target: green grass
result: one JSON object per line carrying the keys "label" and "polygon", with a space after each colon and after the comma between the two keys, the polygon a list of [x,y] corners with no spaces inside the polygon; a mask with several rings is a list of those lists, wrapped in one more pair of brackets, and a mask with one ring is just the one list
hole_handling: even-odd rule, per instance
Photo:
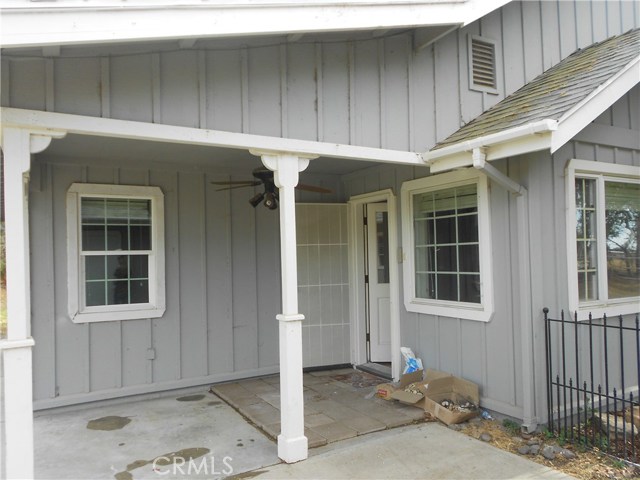
{"label": "green grass", "polygon": [[513,435],[517,435],[520,433],[521,427],[519,424],[509,419],[504,419],[502,423],[503,427],[509,432]]}

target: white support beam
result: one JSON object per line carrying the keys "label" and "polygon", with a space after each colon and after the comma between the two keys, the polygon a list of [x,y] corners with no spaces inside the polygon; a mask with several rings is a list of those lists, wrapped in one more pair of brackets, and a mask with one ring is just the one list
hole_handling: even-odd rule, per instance
{"label": "white support beam", "polygon": [[282,284],[282,313],[276,317],[279,322],[281,432],[278,438],[278,456],[287,463],[292,463],[306,459],[308,455],[308,441],[304,433],[304,411],[302,357],[302,321],[304,317],[298,310],[298,295],[296,241],[295,190],[300,174],[309,164],[309,157],[303,158],[285,153],[275,154],[251,151],[261,155],[263,164],[274,173],[274,181],[279,190],[280,229]]}
{"label": "white support beam", "polygon": [[52,138],[39,132],[2,126],[2,146],[4,158],[4,182],[5,220],[7,295],[7,340],[0,341],[0,352],[3,370],[2,403],[4,423],[1,437],[3,457],[2,461],[4,478],[33,478],[34,472],[33,450],[32,349],[34,342],[31,338],[29,236],[28,201],[31,154],[45,150]]}
{"label": "white support beam", "polygon": [[195,145],[212,146],[244,150],[257,149],[264,152],[286,152],[303,157],[325,157],[408,165],[425,166],[420,153],[311,141],[211,130],[86,116],[9,108],[4,107],[0,111],[3,126],[44,130],[53,133],[60,131],[76,134]]}

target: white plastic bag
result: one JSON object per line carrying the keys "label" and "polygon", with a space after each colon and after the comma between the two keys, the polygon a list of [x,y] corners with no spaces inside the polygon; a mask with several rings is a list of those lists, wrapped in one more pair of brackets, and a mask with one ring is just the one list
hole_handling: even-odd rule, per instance
{"label": "white plastic bag", "polygon": [[405,368],[403,374],[411,373],[423,369],[422,363],[421,359],[416,358],[413,352],[410,348],[406,347],[401,347],[401,352],[405,360]]}

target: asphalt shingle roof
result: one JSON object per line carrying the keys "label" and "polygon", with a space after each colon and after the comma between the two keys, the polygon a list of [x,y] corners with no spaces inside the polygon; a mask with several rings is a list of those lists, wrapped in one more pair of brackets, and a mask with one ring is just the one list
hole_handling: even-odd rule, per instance
{"label": "asphalt shingle roof", "polygon": [[525,85],[471,121],[434,147],[432,151],[454,144],[546,119],[558,120],[600,86],[620,71],[640,54],[640,27],[582,49],[578,50]]}

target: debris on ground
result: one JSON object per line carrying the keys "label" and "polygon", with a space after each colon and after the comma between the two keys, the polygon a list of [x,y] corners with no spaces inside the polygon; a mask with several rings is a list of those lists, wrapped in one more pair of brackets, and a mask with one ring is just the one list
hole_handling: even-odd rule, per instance
{"label": "debris on ground", "polygon": [[602,479],[617,480],[640,479],[640,468],[615,459],[595,450],[588,450],[575,445],[559,444],[558,439],[547,433],[528,433],[514,432],[512,428],[507,428],[498,421],[476,418],[458,425],[460,432],[472,437],[486,442],[498,448],[511,452],[569,475],[582,480],[598,480]]}

